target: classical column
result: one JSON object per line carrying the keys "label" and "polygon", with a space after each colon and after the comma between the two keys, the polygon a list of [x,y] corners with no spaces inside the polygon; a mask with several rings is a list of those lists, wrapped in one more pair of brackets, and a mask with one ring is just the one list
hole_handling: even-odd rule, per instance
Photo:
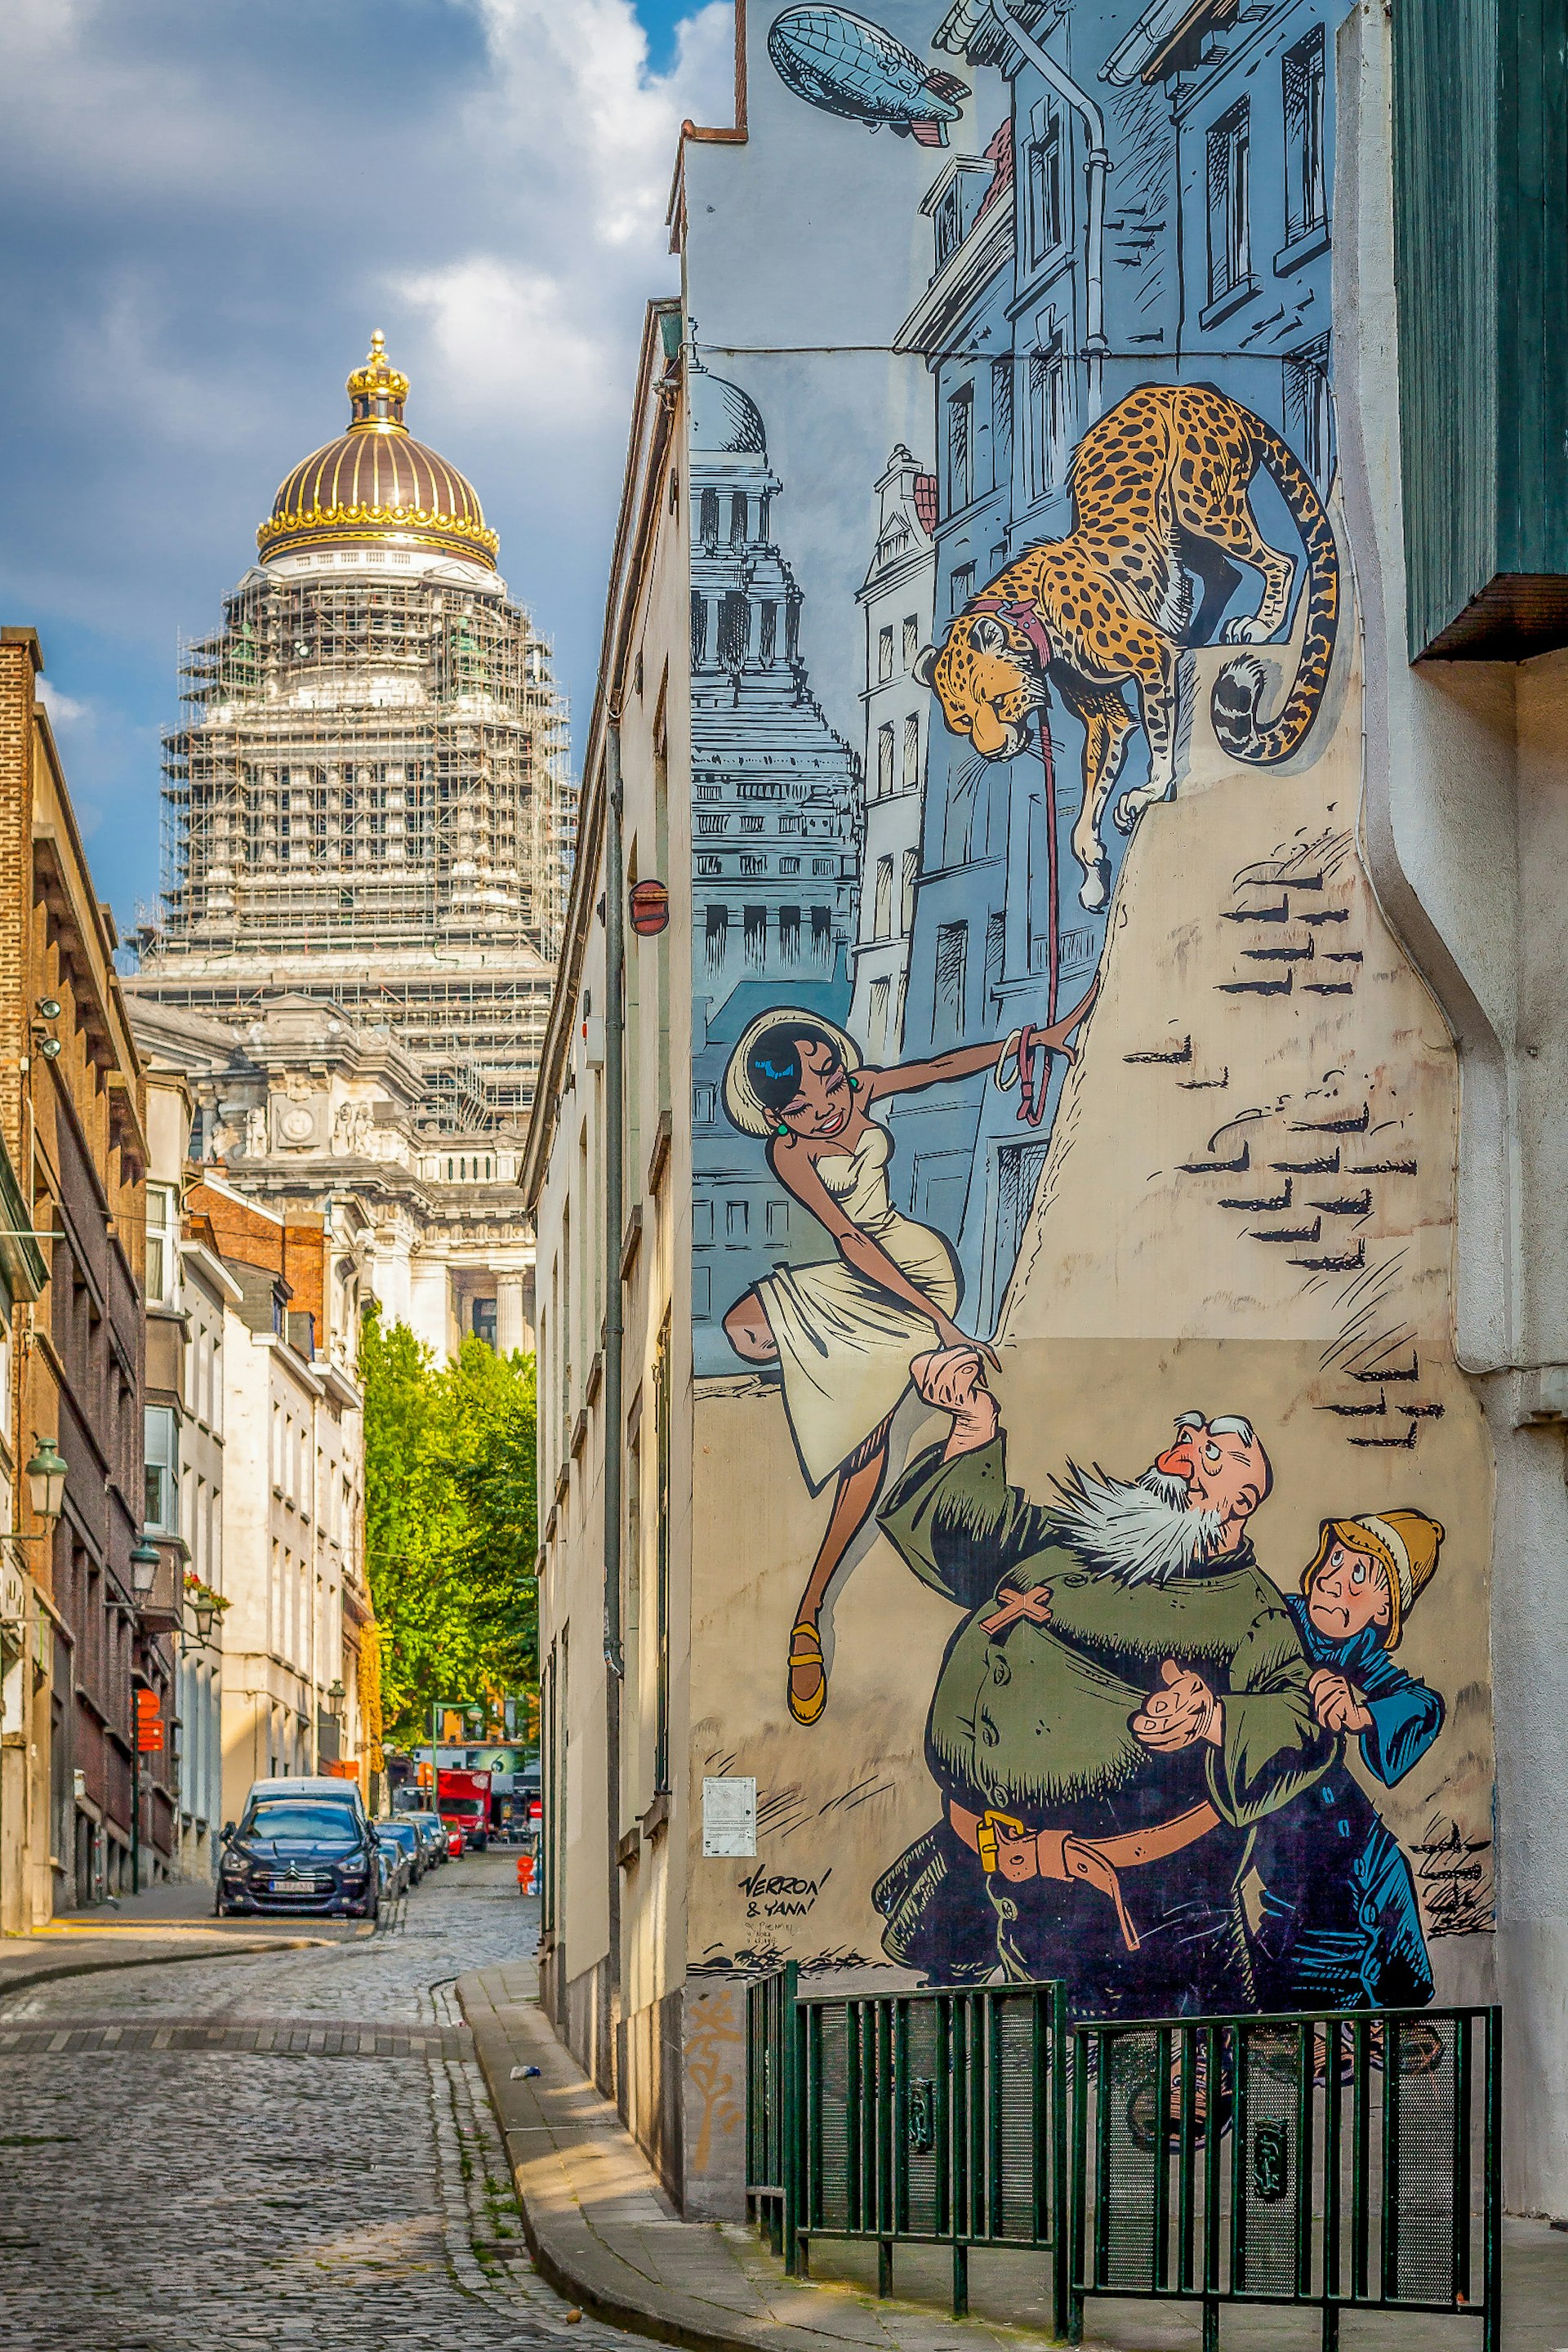
{"label": "classical column", "polygon": [[497,1349],[503,1356],[528,1348],[529,1337],[524,1308],[524,1278],[522,1275],[501,1273],[497,1277]]}

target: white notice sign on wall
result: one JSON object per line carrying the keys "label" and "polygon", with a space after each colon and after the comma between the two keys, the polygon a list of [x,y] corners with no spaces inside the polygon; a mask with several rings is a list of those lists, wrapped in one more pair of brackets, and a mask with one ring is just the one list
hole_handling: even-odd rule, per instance
{"label": "white notice sign on wall", "polygon": [[754,1777],[705,1777],[703,1783],[703,1857],[754,1857],[756,1853],[756,1780]]}

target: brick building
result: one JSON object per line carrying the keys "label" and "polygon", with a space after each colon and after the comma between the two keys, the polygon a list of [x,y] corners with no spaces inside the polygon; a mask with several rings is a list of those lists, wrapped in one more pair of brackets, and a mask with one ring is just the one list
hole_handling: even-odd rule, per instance
{"label": "brick building", "polygon": [[[31,629],[0,632],[0,1136],[16,1185],[7,1211],[13,1326],[7,1357],[10,1504],[5,1616],[8,1630],[0,1830],[4,1925],[22,1927],[165,1872],[174,1849],[172,1646],[180,1610],[178,1547],[143,1543],[143,1276],[146,1160],[143,1082],[112,961],[117,939],[108,911],[97,901],[48,720],[34,692],[43,656]],[[24,1464],[40,1437],[53,1437],[67,1465],[62,1508],[52,1528],[33,1518]],[[164,1729],[162,1749],[136,1758],[132,1729],[138,1705],[154,1706]]]}

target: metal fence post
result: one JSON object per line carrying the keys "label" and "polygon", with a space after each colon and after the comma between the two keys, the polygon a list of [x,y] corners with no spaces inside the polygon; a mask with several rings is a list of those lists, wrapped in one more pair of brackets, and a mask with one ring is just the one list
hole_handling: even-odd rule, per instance
{"label": "metal fence post", "polygon": [[1483,2106],[1482,2192],[1483,2196],[1483,2352],[1500,2352],[1500,2222],[1502,2209],[1501,2126],[1503,2017],[1501,2008],[1494,2005],[1485,2012],[1484,2039],[1486,2060]]}
{"label": "metal fence post", "polygon": [[794,1960],[784,1963],[780,1996],[776,2064],[779,2080],[781,2221],[782,2250],[787,2275],[795,2275],[797,2266],[798,2194],[805,2174],[803,2074],[799,2046],[801,2018],[797,1998],[798,1966]]}
{"label": "metal fence post", "polygon": [[[1048,2090],[1050,2188],[1049,2224],[1053,2271],[1053,2333],[1073,2344],[1081,2333],[1080,2308],[1071,2294],[1072,2214],[1077,2185],[1068,2166],[1068,2049],[1065,1985],[1058,1981],[1051,1985],[1049,1996],[1049,2069]],[[1073,2332],[1075,2318],[1079,2322],[1078,2333]]]}

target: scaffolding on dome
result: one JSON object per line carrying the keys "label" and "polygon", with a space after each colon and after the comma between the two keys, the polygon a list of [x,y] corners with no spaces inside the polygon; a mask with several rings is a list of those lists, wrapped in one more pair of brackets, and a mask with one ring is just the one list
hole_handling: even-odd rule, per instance
{"label": "scaffolding on dome", "polygon": [[[576,795],[568,773],[567,709],[551,677],[551,649],[523,608],[495,593],[428,577],[388,578],[392,551],[354,578],[332,576],[331,553],[317,557],[307,578],[253,572],[226,602],[223,630],[179,646],[184,721],[164,736],[160,919],[142,932],[143,985],[163,999],[232,1017],[264,984],[321,988],[354,1019],[392,1027],[426,1084],[430,1125],[460,1133],[521,1124],[531,1099],[574,849]],[[398,968],[412,950],[418,970]]]}

